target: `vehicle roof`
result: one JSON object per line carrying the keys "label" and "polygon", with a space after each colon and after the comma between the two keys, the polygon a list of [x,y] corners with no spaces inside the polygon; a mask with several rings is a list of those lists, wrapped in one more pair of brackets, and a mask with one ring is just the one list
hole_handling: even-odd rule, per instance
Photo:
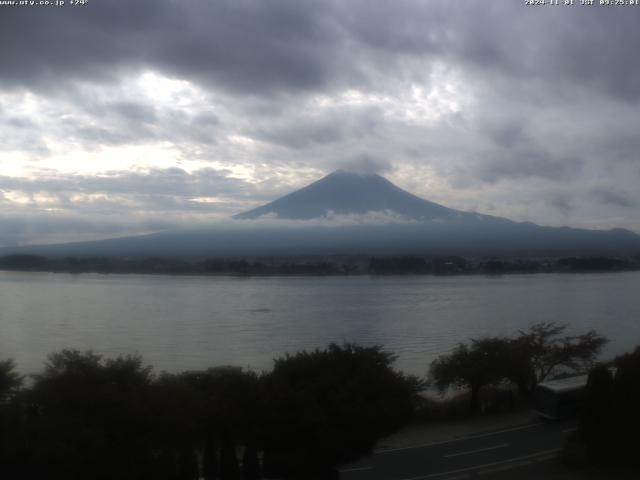
{"label": "vehicle roof", "polygon": [[580,376],[575,376],[559,379],[549,381],[538,384],[538,387],[542,388],[546,388],[555,391],[560,391],[569,390],[581,387],[586,386],[588,375],[578,375]]}

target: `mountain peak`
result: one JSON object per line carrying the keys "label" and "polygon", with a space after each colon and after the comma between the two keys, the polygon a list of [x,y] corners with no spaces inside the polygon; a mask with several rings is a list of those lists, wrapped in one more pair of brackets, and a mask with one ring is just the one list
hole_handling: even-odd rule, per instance
{"label": "mountain peak", "polygon": [[420,198],[398,187],[385,178],[377,174],[356,173],[344,170],[337,170],[307,186],[261,207],[239,214],[233,217],[237,219],[253,219],[269,215],[284,219],[305,220],[327,216],[331,212],[344,215],[354,214],[361,215],[370,212],[391,212],[404,217],[415,219],[449,219],[461,213]]}
{"label": "mountain peak", "polygon": [[323,177],[323,179],[344,178],[381,178],[385,180],[381,175],[373,173],[367,173],[359,172],[351,170],[343,169],[338,169]]}
{"label": "mountain peak", "polygon": [[369,185],[376,185],[374,184],[392,186],[398,189],[394,184],[384,177],[375,173],[367,173],[343,169],[339,169],[332,172],[319,180],[317,182],[352,182],[353,185],[369,183]]}

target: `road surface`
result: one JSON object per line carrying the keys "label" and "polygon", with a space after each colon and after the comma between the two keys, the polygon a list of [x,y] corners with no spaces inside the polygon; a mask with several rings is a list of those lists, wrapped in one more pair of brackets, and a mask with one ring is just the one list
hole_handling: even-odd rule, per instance
{"label": "road surface", "polygon": [[341,469],[341,480],[439,480],[464,478],[471,475],[497,472],[524,465],[533,461],[546,460],[554,456],[563,445],[569,433],[576,429],[576,421],[554,423],[542,422],[483,433],[439,443],[432,443],[377,451],[372,455]]}

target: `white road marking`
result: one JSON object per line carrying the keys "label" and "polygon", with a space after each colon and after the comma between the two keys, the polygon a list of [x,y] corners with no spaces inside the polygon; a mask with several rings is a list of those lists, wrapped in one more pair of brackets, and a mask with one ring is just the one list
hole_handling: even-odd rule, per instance
{"label": "white road marking", "polygon": [[534,461],[537,462],[543,462],[557,459],[557,452],[556,452],[554,453],[553,453],[536,457],[532,462]]}
{"label": "white road marking", "polygon": [[506,471],[515,468],[523,466],[531,465],[533,462],[530,460],[525,460],[513,463],[506,465],[499,466],[491,468],[478,471],[478,475],[487,475]]}
{"label": "white road marking", "polygon": [[525,460],[534,458],[542,455],[546,455],[559,452],[559,449],[554,449],[534,453],[532,454],[512,458],[500,461],[477,465],[460,469],[430,474],[423,476],[401,479],[404,480],[425,480],[427,479],[471,471],[486,468],[505,464],[513,462],[519,462]]}
{"label": "white road marking", "polygon": [[573,432],[577,430],[577,428],[573,427],[575,428],[571,428],[562,430],[562,433],[568,433]]}
{"label": "white road marking", "polygon": [[374,468],[370,466],[364,466],[362,467],[356,467],[344,469],[340,469],[339,471],[340,473],[351,472],[360,471],[371,470]]}
{"label": "white road marking", "polygon": [[455,457],[472,454],[486,451],[491,450],[507,447],[509,445],[507,444],[501,444],[499,445],[491,446],[473,450],[460,452],[452,454],[444,455],[445,458],[450,458]]}
{"label": "white road marking", "polygon": [[378,450],[374,452],[374,455],[414,449],[446,444],[451,443],[473,439],[486,437],[503,433],[525,429],[539,426],[545,424],[545,422],[537,422],[537,423],[494,431],[486,433],[461,437],[450,440],[439,442],[433,442],[402,447]]}

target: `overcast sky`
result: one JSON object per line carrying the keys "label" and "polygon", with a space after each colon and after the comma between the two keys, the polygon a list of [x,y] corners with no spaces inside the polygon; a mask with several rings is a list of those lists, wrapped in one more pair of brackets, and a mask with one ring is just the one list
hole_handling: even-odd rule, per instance
{"label": "overcast sky", "polygon": [[339,168],[381,173],[401,187],[446,206],[543,224],[596,228],[625,227],[640,233],[640,6],[526,6],[524,0],[461,1],[293,0],[90,0],[85,6],[0,6],[0,245],[101,238],[193,225],[205,225],[276,198]]}

